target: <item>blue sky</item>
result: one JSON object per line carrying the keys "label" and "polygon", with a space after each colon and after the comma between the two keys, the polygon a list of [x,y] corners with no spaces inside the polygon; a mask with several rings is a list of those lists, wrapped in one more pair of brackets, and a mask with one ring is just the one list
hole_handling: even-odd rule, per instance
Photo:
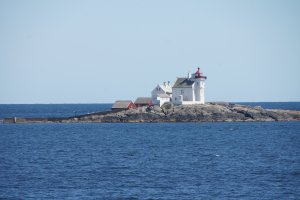
{"label": "blue sky", "polygon": [[150,96],[152,89],[159,83],[169,80],[173,83],[177,77],[186,76],[189,71],[194,72],[199,65],[208,78],[206,82],[206,101],[300,101],[300,0],[226,0],[150,1],[130,0],[126,1],[58,0],[0,0],[0,103],[108,103],[120,99],[134,99],[139,96]]}

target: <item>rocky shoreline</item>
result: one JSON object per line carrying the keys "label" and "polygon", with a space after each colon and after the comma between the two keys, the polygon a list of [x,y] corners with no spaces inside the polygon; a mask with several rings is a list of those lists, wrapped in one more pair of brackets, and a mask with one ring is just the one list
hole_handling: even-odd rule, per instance
{"label": "rocky shoreline", "polygon": [[86,122],[105,123],[122,123],[155,122],[235,122],[268,121],[300,121],[300,111],[273,109],[263,109],[262,107],[258,106],[253,107],[244,105],[229,103],[208,103],[204,105],[184,105],[174,106],[170,104],[164,105],[161,109],[159,106],[155,106],[150,112],[144,107],[124,111],[114,112],[110,112],[110,111],[88,114],[75,117],[61,118],[9,118],[1,119],[5,123],[46,123],[50,122],[63,123]]}

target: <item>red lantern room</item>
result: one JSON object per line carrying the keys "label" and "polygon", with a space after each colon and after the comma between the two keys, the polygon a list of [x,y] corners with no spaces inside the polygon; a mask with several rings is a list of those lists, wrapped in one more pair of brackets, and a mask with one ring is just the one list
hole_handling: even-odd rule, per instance
{"label": "red lantern room", "polygon": [[206,76],[202,76],[203,73],[201,72],[199,66],[198,69],[195,73],[195,78],[202,78],[206,79],[207,77]]}

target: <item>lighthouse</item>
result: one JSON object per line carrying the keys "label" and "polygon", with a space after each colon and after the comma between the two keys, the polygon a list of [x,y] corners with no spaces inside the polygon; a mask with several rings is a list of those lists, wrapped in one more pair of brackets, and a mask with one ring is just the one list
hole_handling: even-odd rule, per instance
{"label": "lighthouse", "polygon": [[205,102],[205,80],[207,79],[206,75],[205,77],[198,66],[198,70],[190,76],[190,74],[189,73],[187,77],[177,78],[172,88],[172,102],[175,104],[184,104],[188,105],[195,104],[204,104]]}
{"label": "lighthouse", "polygon": [[195,73],[194,75],[195,83],[195,100],[197,103],[204,104],[205,102],[204,89],[205,91],[205,81],[207,77],[202,75],[204,74],[201,72],[199,66],[198,69]]}

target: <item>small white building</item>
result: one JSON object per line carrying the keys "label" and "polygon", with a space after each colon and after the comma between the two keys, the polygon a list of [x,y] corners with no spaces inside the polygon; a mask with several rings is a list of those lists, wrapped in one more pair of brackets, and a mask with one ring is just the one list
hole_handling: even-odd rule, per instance
{"label": "small white building", "polygon": [[167,82],[162,83],[164,84],[159,84],[153,89],[151,93],[152,99],[152,101],[153,105],[157,105],[162,106],[165,102],[169,102],[171,101],[172,93],[172,87],[169,81]]}
{"label": "small white building", "polygon": [[188,77],[184,78],[177,78],[172,88],[172,103],[177,104],[204,104],[205,102],[204,90],[205,88],[205,81],[208,77],[201,75],[204,74],[200,72],[200,68],[198,68],[198,70],[193,74],[191,76],[189,72]]}

